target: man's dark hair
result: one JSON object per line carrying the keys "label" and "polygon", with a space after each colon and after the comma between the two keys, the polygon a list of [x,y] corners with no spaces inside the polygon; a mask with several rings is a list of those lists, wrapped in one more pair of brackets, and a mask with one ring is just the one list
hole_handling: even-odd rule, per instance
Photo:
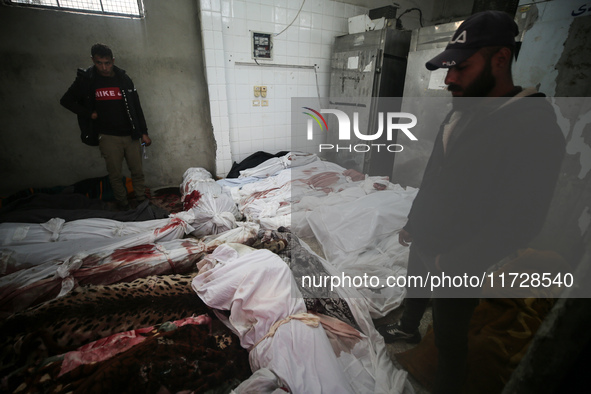
{"label": "man's dark hair", "polygon": [[98,43],[94,45],[93,45],[91,49],[91,56],[94,57],[95,55],[101,57],[108,57],[112,59],[113,55],[112,51],[108,46],[103,44]]}

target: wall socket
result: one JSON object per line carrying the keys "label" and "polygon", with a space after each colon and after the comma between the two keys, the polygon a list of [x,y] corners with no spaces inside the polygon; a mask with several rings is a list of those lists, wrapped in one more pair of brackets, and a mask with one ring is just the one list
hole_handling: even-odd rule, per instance
{"label": "wall socket", "polygon": [[254,97],[266,97],[267,95],[267,86],[254,86],[253,89]]}

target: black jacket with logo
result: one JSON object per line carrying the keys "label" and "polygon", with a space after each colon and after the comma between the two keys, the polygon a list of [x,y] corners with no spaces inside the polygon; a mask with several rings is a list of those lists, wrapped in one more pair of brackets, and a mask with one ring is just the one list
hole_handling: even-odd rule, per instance
{"label": "black jacket with logo", "polygon": [[442,270],[449,274],[481,273],[488,267],[521,247],[525,247],[541,229],[551,201],[565,151],[565,139],[557,124],[554,110],[545,97],[522,97],[504,101],[504,105],[486,113],[470,114],[470,118],[460,134],[444,154],[442,126],[438,135],[418,193],[413,203],[405,228],[411,235],[416,246],[440,257],[439,263]]}
{"label": "black jacket with logo", "polygon": [[[96,76],[96,71],[94,65],[86,69],[78,69],[76,78],[70,87],[60,100],[60,104],[74,113],[78,115],[78,121],[81,132],[81,138],[84,143],[95,146],[98,145],[98,135],[95,125],[95,121],[90,118],[95,107],[95,100],[94,83]],[[114,66],[115,75],[121,83],[121,91],[129,118],[132,129],[131,137],[135,139],[141,138],[143,134],[148,134],[147,127],[137,91],[131,79],[124,70]]]}

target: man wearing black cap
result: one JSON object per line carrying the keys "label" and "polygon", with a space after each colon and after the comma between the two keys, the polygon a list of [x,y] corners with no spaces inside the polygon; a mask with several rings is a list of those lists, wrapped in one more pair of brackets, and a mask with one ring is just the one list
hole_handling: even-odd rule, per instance
{"label": "man wearing black cap", "polygon": [[[565,141],[551,106],[536,89],[523,89],[513,84],[511,67],[518,27],[509,15],[498,11],[485,11],[471,16],[462,23],[443,52],[425,64],[428,69],[448,68],[445,82],[453,96],[453,108],[440,129],[417,196],[414,201],[405,228],[399,232],[399,242],[406,247],[411,243],[407,276],[432,277],[436,275],[462,276],[466,274],[481,277],[489,267],[527,244],[541,229],[550,203],[565,149]],[[403,317],[399,323],[383,326],[378,329],[388,343],[401,340],[413,343],[420,342],[419,324],[432,296],[434,336],[438,352],[438,368],[433,389],[435,393],[460,393],[467,372],[468,326],[480,293],[479,288],[447,286],[431,290],[408,286]]]}

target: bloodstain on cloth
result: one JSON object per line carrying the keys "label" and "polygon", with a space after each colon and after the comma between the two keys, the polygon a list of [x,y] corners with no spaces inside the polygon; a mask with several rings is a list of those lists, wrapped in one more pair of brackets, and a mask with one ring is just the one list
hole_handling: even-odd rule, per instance
{"label": "bloodstain on cloth", "polygon": [[201,199],[202,195],[199,191],[195,190],[186,196],[185,196],[183,204],[184,210],[188,210],[197,205],[198,201]]}
{"label": "bloodstain on cloth", "polygon": [[117,249],[111,254],[111,259],[118,261],[122,263],[127,263],[144,259],[152,257],[160,252],[154,247],[154,244],[145,244],[127,248],[123,248]]}
{"label": "bloodstain on cloth", "polygon": [[328,171],[330,172],[325,172],[314,175],[307,179],[306,183],[312,187],[317,190],[322,190],[328,193],[334,190],[330,187],[340,180],[339,173]]}

